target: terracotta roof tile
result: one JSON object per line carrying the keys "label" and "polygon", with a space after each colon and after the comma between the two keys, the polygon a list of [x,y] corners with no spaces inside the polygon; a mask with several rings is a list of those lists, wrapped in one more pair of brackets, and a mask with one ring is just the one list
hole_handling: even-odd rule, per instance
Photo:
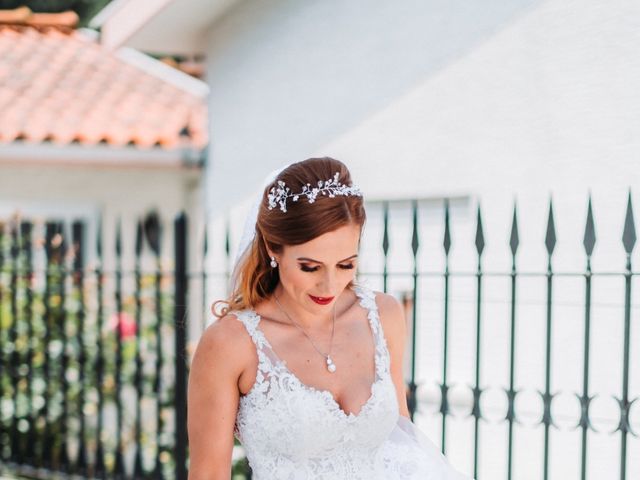
{"label": "terracotta roof tile", "polygon": [[116,53],[102,47],[80,31],[49,27],[0,23],[0,142],[11,142],[19,139],[29,142],[50,141],[57,144],[76,142],[88,145],[104,142],[116,146],[132,144],[142,148],[158,145],[165,148],[175,148],[187,145],[202,149],[208,141],[205,100],[117,57]]}
{"label": "terracotta roof tile", "polygon": [[0,10],[0,23],[18,24],[43,26],[46,25],[53,25],[59,27],[73,28],[79,23],[79,17],[77,13],[71,10],[58,13],[33,13],[30,8],[26,6],[21,6],[14,9],[8,10]]}

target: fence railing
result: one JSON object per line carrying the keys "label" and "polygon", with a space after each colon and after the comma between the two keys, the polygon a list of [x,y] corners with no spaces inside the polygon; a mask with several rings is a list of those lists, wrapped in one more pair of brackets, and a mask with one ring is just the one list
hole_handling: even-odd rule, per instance
{"label": "fence railing", "polygon": [[[485,243],[481,210],[477,209],[475,229],[475,249],[477,268],[475,272],[451,272],[449,266],[452,241],[448,200],[444,202],[444,233],[441,244],[444,256],[444,268],[442,272],[421,272],[418,259],[420,244],[418,218],[419,206],[415,200],[411,204],[412,299],[410,314],[411,332],[408,392],[408,401],[412,418],[419,407],[417,391],[422,386],[416,379],[416,360],[421,346],[416,343],[420,329],[428,319],[419,313],[420,281],[430,274],[442,279],[441,297],[436,301],[441,302],[442,342],[441,374],[437,384],[440,394],[438,410],[440,418],[441,443],[443,453],[447,444],[447,424],[450,416],[449,391],[452,386],[448,373],[450,358],[450,287],[453,279],[475,278],[475,288],[468,288],[467,292],[475,290],[475,326],[473,380],[467,385],[472,396],[468,416],[473,418],[472,468],[470,472],[478,479],[482,478],[480,466],[481,421],[486,419],[481,408],[484,395],[489,389],[482,377],[484,356],[482,336],[484,332],[483,303],[483,289],[488,278],[503,278],[509,280],[509,287],[503,296],[509,307],[508,342],[508,384],[501,388],[506,398],[506,408],[499,423],[505,424],[507,433],[504,476],[509,479],[525,477],[516,476],[514,470],[514,428],[520,421],[515,407],[521,392],[516,382],[517,372],[516,351],[519,322],[518,311],[519,284],[522,278],[545,280],[544,347],[544,386],[537,391],[542,404],[542,415],[527,427],[533,429],[539,424],[543,429],[543,447],[540,459],[540,476],[529,475],[525,478],[540,478],[547,480],[550,476],[550,451],[552,447],[552,429],[559,427],[552,413],[553,401],[560,391],[552,392],[552,353],[553,335],[556,319],[553,314],[555,281],[558,277],[582,280],[584,287],[582,354],[581,391],[574,394],[581,413],[572,428],[580,431],[578,477],[585,480],[589,473],[589,434],[601,433],[594,428],[590,410],[591,401],[600,394],[590,389],[590,379],[594,360],[591,356],[592,337],[591,333],[593,282],[598,277],[622,279],[623,317],[615,319],[622,324],[623,335],[620,362],[610,358],[598,359],[617,366],[613,373],[620,376],[620,392],[614,397],[618,408],[618,419],[615,428],[607,432],[610,436],[617,433],[620,438],[618,472],[609,471],[608,478],[633,478],[640,474],[640,466],[636,461],[632,477],[627,474],[628,461],[639,456],[631,455],[627,448],[630,435],[637,438],[630,421],[630,409],[638,397],[630,398],[631,371],[632,280],[639,272],[633,271],[631,260],[636,241],[636,235],[631,197],[629,193],[621,241],[627,261],[623,272],[593,272],[591,263],[596,237],[592,207],[589,199],[583,241],[585,270],[577,272],[556,272],[553,267],[553,257],[556,244],[556,232],[553,203],[549,203],[548,215],[544,242],[547,255],[547,262],[544,271],[526,272],[518,270],[517,256],[520,243],[517,208],[514,206],[508,244],[511,256],[511,270],[507,272],[488,272],[483,269],[483,254]],[[384,255],[382,274],[383,290],[387,290],[388,276],[389,224],[388,203],[383,204],[383,227],[382,248]],[[640,370],[636,368],[634,375],[636,390],[640,387]]]}
{"label": "fence railing", "polygon": [[[73,473],[93,478],[186,478],[188,451],[186,433],[187,334],[189,322],[202,321],[211,282],[224,281],[229,273],[187,268],[187,217],[180,215],[173,224],[174,267],[163,267],[160,257],[162,231],[156,218],[150,217],[136,225],[133,268],[124,268],[120,229],[115,230],[115,257],[107,269],[100,240],[95,244],[95,265],[86,266],[83,223],[72,223],[69,233],[61,222],[49,222],[36,228],[28,221],[10,221],[0,226],[0,460],[4,466],[46,479],[47,472]],[[469,349],[473,350],[465,414],[471,423],[468,473],[480,480],[487,470],[482,468],[482,422],[488,423],[486,395],[491,388],[502,391],[506,404],[493,424],[505,426],[506,450],[498,454],[504,465],[504,479],[519,478],[515,464],[515,430],[522,421],[516,407],[522,392],[517,351],[520,339],[522,282],[536,279],[545,283],[542,344],[543,383],[537,391],[542,412],[528,428],[542,427],[543,435],[537,478],[547,480],[552,474],[553,431],[560,429],[553,405],[559,393],[554,381],[553,345],[558,320],[554,315],[559,280],[570,279],[583,285],[581,333],[571,338],[581,350],[580,387],[574,399],[579,410],[573,427],[580,432],[577,477],[584,480],[590,475],[590,437],[602,433],[593,427],[592,400],[601,393],[591,387],[594,362],[606,359],[592,357],[592,322],[594,278],[619,278],[621,282],[622,314],[618,320],[622,331],[620,359],[606,358],[620,379],[616,426],[609,431],[619,437],[617,472],[608,478],[630,479],[628,439],[638,437],[632,426],[633,379],[638,389],[640,371],[632,369],[632,285],[639,272],[632,270],[632,254],[637,240],[630,194],[621,239],[627,263],[623,272],[594,272],[590,266],[597,235],[589,199],[583,242],[585,269],[579,273],[553,270],[556,233],[553,204],[549,204],[545,241],[546,265],[536,272],[518,270],[519,232],[518,213],[514,206],[509,242],[511,269],[502,273],[483,269],[485,238],[480,207],[476,213],[474,246],[477,268],[467,272],[450,270],[452,235],[449,201],[443,203],[444,223],[442,243],[443,271],[423,271],[418,257],[421,248],[420,201],[408,202],[410,263],[406,272],[390,268],[392,216],[389,202],[380,203],[380,271],[362,271],[359,276],[377,279],[385,293],[398,276],[411,279],[405,299],[412,334],[408,345],[407,394],[412,417],[426,409],[421,393],[435,381],[439,395],[436,402],[442,452],[446,452],[450,423],[458,421],[452,413],[451,390],[458,383],[450,368],[456,349],[452,339],[452,290],[459,279],[473,282],[465,288],[475,303],[465,325],[474,330]],[[497,279],[507,281],[501,298],[508,307],[508,321],[504,325],[506,358],[497,360],[482,338],[488,328],[485,297],[488,282]],[[440,370],[421,376],[421,333],[436,324],[441,335]],[[500,365],[507,374],[504,384],[487,384],[485,371]],[[440,281],[441,289],[435,297],[424,297],[422,282]],[[201,295],[203,311],[187,308],[194,294]],[[199,258],[210,257],[206,232]],[[224,244],[225,266],[230,258],[228,227]],[[144,257],[153,268],[142,268]]]}
{"label": "fence railing", "polygon": [[[85,225],[75,221],[68,232],[65,223],[52,221],[37,225],[16,219],[0,225],[0,446],[0,461],[4,468],[35,478],[50,478],[53,473],[79,475],[92,478],[186,478],[186,360],[185,313],[187,277],[186,264],[186,217],[180,216],[175,221],[175,270],[161,269],[160,254],[161,230],[154,216],[136,226],[134,268],[122,268],[122,234],[119,225],[115,234],[115,255],[109,268],[103,261],[102,234],[97,235],[93,268],[85,266]],[[141,267],[144,241],[147,245],[154,269],[143,271]]]}
{"label": "fence railing", "polygon": [[[624,281],[622,295],[624,299],[622,318],[617,319],[623,326],[621,361],[616,362],[610,358],[602,359],[617,366],[614,374],[620,376],[621,389],[618,395],[614,396],[618,409],[617,425],[607,434],[618,434],[620,439],[618,473],[609,472],[609,478],[635,478],[640,472],[640,466],[636,462],[633,476],[628,476],[627,465],[632,457],[626,446],[630,436],[638,437],[631,427],[630,408],[638,398],[630,398],[631,371],[632,279],[639,274],[632,270],[632,255],[636,241],[636,235],[631,198],[629,194],[621,240],[626,258],[625,270],[621,272],[593,272],[591,263],[596,237],[592,207],[589,199],[583,241],[585,268],[582,272],[555,272],[553,266],[553,257],[556,244],[556,233],[553,205],[550,201],[544,242],[547,255],[546,271],[524,272],[517,269],[517,256],[520,242],[517,210],[514,205],[509,243],[512,269],[508,272],[486,272],[483,268],[483,253],[485,245],[481,210],[478,206],[475,229],[476,272],[451,272],[449,267],[451,243],[449,203],[444,201],[444,231],[442,246],[445,259],[443,272],[431,272],[442,279],[442,342],[441,375],[438,385],[441,394],[438,409],[441,419],[441,446],[445,453],[447,426],[450,409],[448,393],[452,385],[448,377],[450,333],[449,314],[451,304],[450,285],[453,278],[475,277],[475,337],[473,346],[475,353],[473,381],[469,385],[472,398],[469,414],[473,419],[473,446],[472,473],[475,478],[481,478],[479,459],[481,420],[486,420],[481,407],[483,398],[488,389],[481,376],[484,358],[482,337],[484,325],[483,310],[483,287],[488,278],[509,278],[509,291],[504,293],[509,305],[508,346],[508,386],[501,388],[506,398],[506,409],[501,421],[507,428],[507,446],[504,458],[506,464],[505,475],[507,479],[520,478],[514,474],[514,428],[520,420],[516,411],[516,403],[521,392],[517,387],[516,348],[517,344],[519,283],[523,278],[532,279],[538,278],[545,280],[544,369],[544,387],[537,391],[542,403],[542,414],[536,423],[543,428],[543,451],[540,459],[541,471],[539,478],[546,480],[550,477],[550,457],[552,430],[559,428],[552,412],[553,400],[560,392],[552,392],[552,349],[554,326],[554,283],[558,277],[581,279],[584,285],[582,374],[582,391],[574,393],[581,412],[573,427],[580,430],[579,478],[585,480],[588,476],[589,433],[601,433],[594,428],[589,406],[598,393],[590,389],[590,379],[593,363],[590,347],[593,341],[591,333],[593,282],[598,277],[619,278]],[[418,407],[416,392],[420,386],[416,381],[416,360],[420,345],[416,343],[419,331],[426,319],[418,313],[418,300],[412,302],[410,321],[412,326],[411,353],[408,389],[408,399],[412,418]],[[418,204],[411,202],[412,299],[420,299],[419,282],[428,274],[419,269],[418,254],[420,245],[418,219]],[[389,239],[388,203],[383,205],[383,290],[387,290]],[[640,385],[640,371],[636,366],[635,377],[636,390]],[[529,428],[537,427],[535,422]]]}

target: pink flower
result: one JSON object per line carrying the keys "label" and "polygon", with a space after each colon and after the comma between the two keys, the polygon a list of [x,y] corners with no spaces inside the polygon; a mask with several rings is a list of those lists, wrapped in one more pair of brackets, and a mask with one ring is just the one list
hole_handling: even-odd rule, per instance
{"label": "pink flower", "polygon": [[112,315],[109,322],[109,328],[114,331],[118,330],[120,339],[123,340],[130,338],[136,335],[136,326],[135,319],[131,315],[126,312],[119,312]]}

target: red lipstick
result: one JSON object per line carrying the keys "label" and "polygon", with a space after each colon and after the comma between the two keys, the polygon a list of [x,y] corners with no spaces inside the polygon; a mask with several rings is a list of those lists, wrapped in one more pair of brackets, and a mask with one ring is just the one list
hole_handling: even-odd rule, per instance
{"label": "red lipstick", "polygon": [[326,305],[330,303],[334,298],[335,297],[317,297],[310,295],[308,296],[316,303],[322,305]]}

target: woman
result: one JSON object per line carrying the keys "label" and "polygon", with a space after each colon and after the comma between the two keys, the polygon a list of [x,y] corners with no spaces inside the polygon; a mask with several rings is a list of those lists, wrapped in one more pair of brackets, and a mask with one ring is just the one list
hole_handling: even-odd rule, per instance
{"label": "woman", "polygon": [[244,447],[256,480],[305,479],[339,480],[346,479],[416,479],[449,480],[466,478],[454,470],[436,447],[409,420],[402,369],[406,333],[403,309],[396,299],[355,282],[359,243],[366,216],[361,192],[352,182],[345,164],[330,158],[313,158],[287,166],[263,190],[255,221],[249,216],[250,240],[236,264],[233,292],[218,317],[222,317],[205,330],[194,355],[188,388],[188,427],[190,447],[190,480],[229,479],[234,432]]}

